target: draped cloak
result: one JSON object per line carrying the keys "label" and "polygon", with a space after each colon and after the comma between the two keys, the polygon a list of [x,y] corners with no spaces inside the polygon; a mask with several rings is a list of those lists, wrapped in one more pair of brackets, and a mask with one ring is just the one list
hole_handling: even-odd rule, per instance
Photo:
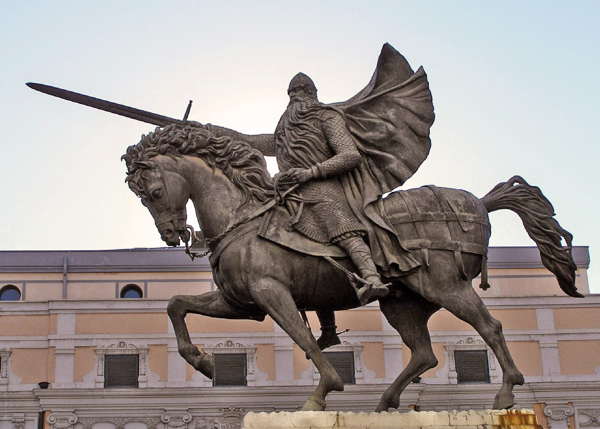
{"label": "draped cloak", "polygon": [[324,105],[341,113],[363,159],[358,167],[340,177],[346,198],[355,215],[366,228],[374,262],[379,266],[386,277],[394,277],[406,274],[398,270],[408,262],[413,262],[415,267],[420,265],[401,244],[401,239],[385,218],[382,195],[395,189],[413,175],[428,155],[431,145],[429,131],[434,119],[434,110],[426,73],[421,66],[415,73],[405,58],[390,45],[386,43],[382,48],[374,74],[366,87],[353,97],[344,102]]}

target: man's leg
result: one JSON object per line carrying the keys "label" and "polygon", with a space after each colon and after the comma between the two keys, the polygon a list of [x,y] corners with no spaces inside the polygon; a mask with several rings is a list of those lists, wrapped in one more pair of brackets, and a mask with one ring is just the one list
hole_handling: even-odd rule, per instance
{"label": "man's leg", "polygon": [[335,315],[334,311],[326,310],[318,310],[316,311],[321,327],[322,334],[317,341],[320,349],[323,350],[327,348],[341,343],[341,341],[337,334],[335,320]]}
{"label": "man's leg", "polygon": [[367,281],[370,285],[363,285],[358,289],[357,294],[361,304],[365,304],[372,298],[380,298],[386,296],[389,292],[389,288],[384,285],[373,261],[370,249],[361,236],[355,236],[335,242],[345,250],[353,262],[360,272],[362,278]]}

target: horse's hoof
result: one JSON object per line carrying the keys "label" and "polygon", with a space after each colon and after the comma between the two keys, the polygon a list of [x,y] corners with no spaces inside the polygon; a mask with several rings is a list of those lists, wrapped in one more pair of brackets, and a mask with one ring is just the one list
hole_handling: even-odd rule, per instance
{"label": "horse's hoof", "polygon": [[379,403],[375,410],[375,412],[387,412],[389,408],[386,403]]}
{"label": "horse's hoof", "polygon": [[515,403],[514,400],[514,394],[510,393],[498,393],[495,398],[493,409],[509,409],[513,407]]}
{"label": "horse's hoof", "polygon": [[212,358],[208,355],[203,355],[205,356],[200,357],[196,360],[195,364],[192,365],[196,370],[200,372],[209,379],[213,379],[214,373],[214,363]]}
{"label": "horse's hoof", "polygon": [[324,411],[326,407],[326,402],[316,398],[310,397],[305,403],[302,408],[302,411]]}
{"label": "horse's hoof", "polygon": [[214,373],[214,360],[212,355],[206,353],[200,352],[195,346],[191,345],[186,347],[182,347],[183,351],[180,348],[180,353],[191,366],[208,378],[212,380]]}
{"label": "horse's hoof", "polygon": [[399,406],[399,401],[393,401],[389,400],[381,399],[376,409],[375,408],[375,412],[385,412],[389,410],[390,408],[393,409],[397,409]]}

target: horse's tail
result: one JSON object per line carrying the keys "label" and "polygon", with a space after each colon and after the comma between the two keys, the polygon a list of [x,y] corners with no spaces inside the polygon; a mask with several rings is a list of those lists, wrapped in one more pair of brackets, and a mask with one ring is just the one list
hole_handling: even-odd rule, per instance
{"label": "horse's tail", "polygon": [[[562,228],[554,216],[554,208],[538,187],[529,185],[521,176],[514,176],[507,181],[500,183],[481,199],[488,212],[506,208],[516,213],[521,219],[527,233],[534,241],[539,249],[543,265],[555,275],[561,288],[567,295],[575,297],[584,297],[577,290],[575,285],[576,269],[577,268],[572,256],[572,234]],[[566,248],[561,245],[562,238],[566,243]]]}

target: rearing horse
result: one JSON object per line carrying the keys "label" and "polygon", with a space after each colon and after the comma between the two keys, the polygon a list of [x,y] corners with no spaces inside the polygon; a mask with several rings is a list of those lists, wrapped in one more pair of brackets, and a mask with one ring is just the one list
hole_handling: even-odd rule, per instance
{"label": "rearing horse", "polygon": [[[215,137],[204,128],[187,125],[169,125],[145,136],[124,155],[128,169],[127,182],[151,213],[162,238],[168,245],[175,246],[189,239],[186,229],[186,202],[192,200],[202,230],[212,251],[218,250],[220,257],[211,258],[213,274],[218,290],[200,295],[174,296],[168,304],[168,313],[176,334],[179,353],[189,364],[209,378],[213,378],[214,358],[192,344],[185,322],[185,314],[192,313],[218,318],[263,320],[267,314],[291,337],[314,363],[320,374],[319,384],[304,405],[303,410],[325,410],[325,396],[332,390],[343,391],[342,380],[320,349],[297,310],[342,310],[360,306],[347,275],[320,257],[304,255],[256,236],[262,206],[273,198],[272,185],[262,155],[244,143],[225,137]],[[581,296],[574,286],[576,266],[571,256],[571,235],[555,221],[552,206],[539,190],[517,176],[498,185],[481,200],[463,190],[436,188],[447,200],[457,202],[468,215],[483,220],[480,237],[474,245],[485,249],[483,255],[431,246],[424,252],[413,252],[424,264],[418,272],[393,280],[393,293],[379,301],[381,310],[412,352],[410,362],[383,394],[376,410],[381,411],[399,407],[399,395],[411,381],[438,363],[432,349],[427,323],[431,315],[442,307],[472,326],[492,349],[503,371],[503,383],[495,398],[494,408],[508,408],[514,405],[513,386],[524,384],[524,378],[515,365],[505,342],[500,322],[493,318],[472,287],[471,280],[479,275],[487,249],[490,232],[487,213],[499,209],[511,209],[520,216],[528,233],[538,245],[544,265],[555,274],[563,291],[572,296]],[[425,191],[420,188],[394,193],[385,199],[386,211],[392,218],[399,207],[399,200]],[[349,270],[355,269],[347,259],[340,262]],[[440,238],[434,235],[424,237],[431,244]],[[561,238],[566,241],[568,247],[562,247]]]}

